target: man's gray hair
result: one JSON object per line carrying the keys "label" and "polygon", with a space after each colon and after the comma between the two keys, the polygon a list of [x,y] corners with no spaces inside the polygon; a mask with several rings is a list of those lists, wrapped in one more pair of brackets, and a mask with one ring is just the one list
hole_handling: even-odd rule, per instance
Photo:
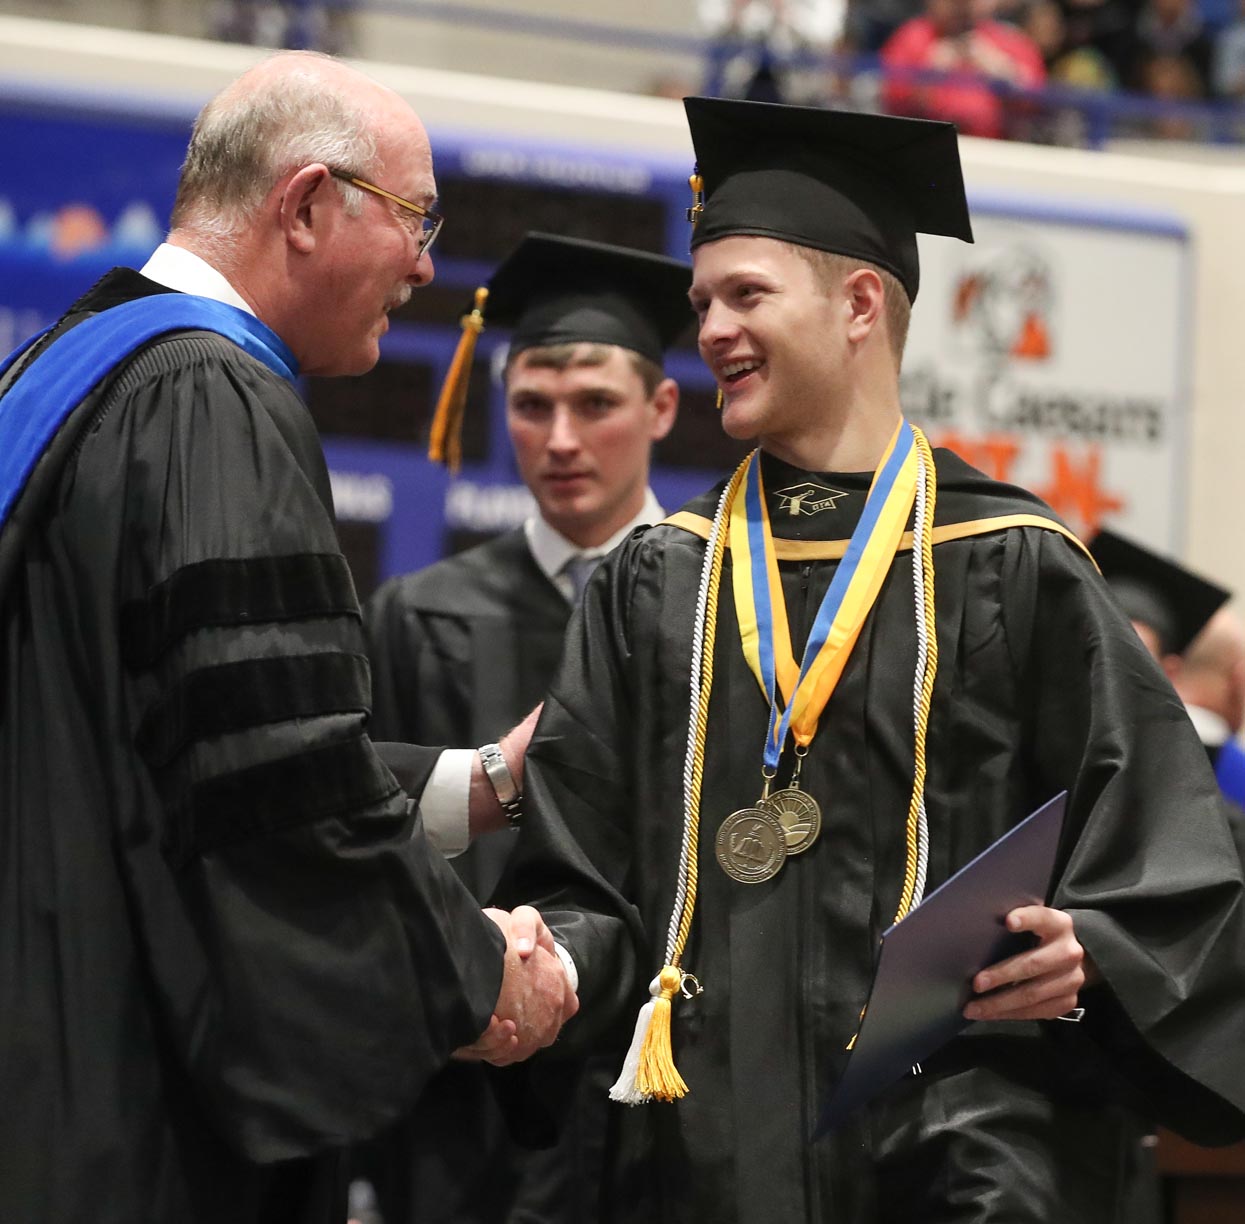
{"label": "man's gray hair", "polygon": [[[294,168],[317,162],[367,178],[379,171],[376,141],[361,110],[343,99],[315,73],[295,69],[248,91],[228,90],[206,105],[196,120],[181,173],[170,228],[187,227],[207,236],[233,235],[253,217],[276,180]],[[362,191],[340,180],[334,180],[352,216],[362,207]]]}

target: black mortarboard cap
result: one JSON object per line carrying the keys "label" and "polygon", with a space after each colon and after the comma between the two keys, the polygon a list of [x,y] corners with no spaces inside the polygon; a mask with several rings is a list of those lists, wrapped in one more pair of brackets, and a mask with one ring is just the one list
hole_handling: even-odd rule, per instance
{"label": "black mortarboard cap", "polygon": [[663,256],[590,241],[530,232],[497,269],[488,284],[489,294],[484,311],[485,323],[513,328],[511,352],[543,345],[587,342],[622,346],[661,365],[664,352],[694,320],[687,296],[692,279],[689,264]]}
{"label": "black mortarboard cap", "polygon": [[1102,529],[1089,544],[1089,549],[1122,609],[1130,619],[1148,625],[1158,637],[1164,654],[1182,654],[1215,613],[1231,596],[1228,590],[1192,572],[1180,564],[1112,531]]}
{"label": "black mortarboard cap", "polygon": [[764,236],[865,260],[893,272],[913,301],[919,285],[917,232],[973,240],[954,125],[943,122],[756,102],[690,97],[684,99],[704,200],[693,232],[692,247],[731,235]]}
{"label": "black mortarboard cap", "polygon": [[664,351],[692,324],[693,316],[688,298],[692,274],[689,264],[666,257],[590,241],[529,232],[501,264],[486,285],[476,290],[474,306],[463,319],[463,334],[441,391],[430,432],[429,457],[457,471],[461,455],[460,441],[467,386],[477,336],[488,324],[512,328],[511,353],[534,347],[574,343],[618,345],[662,365]]}

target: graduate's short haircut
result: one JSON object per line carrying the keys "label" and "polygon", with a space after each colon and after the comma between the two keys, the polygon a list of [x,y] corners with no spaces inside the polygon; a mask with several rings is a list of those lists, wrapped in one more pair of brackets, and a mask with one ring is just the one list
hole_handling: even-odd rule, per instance
{"label": "graduate's short haircut", "polygon": [[[508,382],[511,369],[521,355],[531,367],[561,371],[574,366],[597,366],[605,364],[614,349],[623,347],[589,342],[571,342],[559,344],[527,347],[507,357],[503,378]],[[652,398],[658,386],[666,377],[664,370],[657,363],[633,350],[623,348],[624,352],[642,382],[646,398]]]}
{"label": "graduate's short haircut", "polygon": [[[291,169],[315,163],[348,170],[365,177],[380,171],[376,141],[361,110],[338,95],[315,74],[292,69],[247,91],[227,90],[207,104],[196,119],[181,172],[170,228],[193,225],[196,230],[220,236],[235,234],[255,214],[275,181]],[[357,215],[362,207],[363,191],[336,178],[334,187],[342,193],[348,214]],[[329,58],[306,51],[308,59]]]}
{"label": "graduate's short haircut", "polygon": [[896,367],[901,365],[910,323],[912,304],[897,277],[884,268],[865,260],[792,243],[788,244],[809,264],[819,285],[827,291],[858,269],[865,268],[877,273],[883,284],[887,332]]}

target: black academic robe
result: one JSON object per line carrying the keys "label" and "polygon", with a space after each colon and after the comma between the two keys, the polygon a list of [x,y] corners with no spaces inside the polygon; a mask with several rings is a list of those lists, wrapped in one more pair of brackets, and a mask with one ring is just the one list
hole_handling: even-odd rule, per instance
{"label": "black academic robe", "polygon": [[[344,1220],[343,1146],[396,1118],[451,1051],[483,1031],[500,987],[502,939],[427,840],[407,798],[363,730],[370,697],[360,611],[335,535],[327,471],[310,416],[291,386],[220,336],[176,333],[143,347],[76,409],[36,473],[0,546],[5,575],[0,604],[0,1220],[62,1224],[313,1222]],[[130,270],[115,270],[72,308],[62,328],[110,305],[163,290]],[[406,749],[401,766],[413,787],[430,771],[436,753]]]}
{"label": "black academic robe", "polygon": [[571,606],[534,560],[522,529],[515,529],[418,572],[389,580],[372,595],[364,610],[374,673],[372,727],[375,736],[416,743],[441,742],[473,746],[496,739],[523,718],[543,697],[560,655]]}
{"label": "black academic robe", "polygon": [[[534,561],[522,530],[514,530],[418,572],[388,580],[369,599],[364,611],[373,681],[373,708],[369,729],[376,739],[473,747],[495,740],[516,725],[541,701],[556,668],[570,611],[568,602]],[[491,895],[513,838],[509,830],[480,838],[453,863],[462,878],[481,900]]]}
{"label": "black academic robe", "polygon": [[[470,747],[498,739],[541,701],[556,670],[571,606],[537,565],[521,528],[381,586],[364,607],[375,691],[371,730],[378,737]],[[497,1074],[472,1065],[450,1065],[430,1083],[410,1118],[359,1155],[357,1169],[375,1182],[385,1224],[493,1224],[515,1219],[538,1224],[593,1224],[602,1156],[604,1087],[599,1073],[591,1082],[595,1101],[577,1110],[553,1147],[529,1147],[553,1140],[551,1128],[532,1132],[525,1101],[510,1108],[522,1070]],[[481,901],[489,899],[515,840],[513,830],[478,837],[452,864]],[[544,1073],[543,1092],[563,1103],[577,1091],[578,1065]]]}
{"label": "black academic robe", "polygon": [[[746,886],[727,878],[715,860],[714,835],[725,815],[759,797],[767,708],[740,648],[727,553],[721,588],[699,844],[699,898],[683,965],[703,983],[703,995],[674,1001],[674,1059],[691,1091],[681,1102],[618,1109],[622,1130],[613,1203],[618,1219],[743,1224],[791,1222],[1115,1220],[1140,1126],[1128,1103],[1196,1140],[1228,1141],[1245,1133],[1245,887],[1205,755],[1179,702],[1079,548],[1057,531],[1024,525],[945,541],[934,546],[939,662],[928,742],[929,891],[1062,788],[1071,796],[1052,903],[1068,911],[1105,984],[1084,992],[1085,1021],[977,1025],[827,1140],[808,1140],[868,996],[878,942],[899,901],[914,758],[912,700],[916,648],[910,551],[897,555],[824,715],[802,775],[826,816],[819,841],[767,883]],[[661,966],[679,859],[693,617],[705,543],[696,533],[665,524],[631,540],[592,578],[527,757],[528,826],[506,890],[539,905],[579,966],[581,1011],[564,1032],[564,1044],[615,1042],[621,1057],[649,980]],[[771,499],[774,530],[811,558],[778,562],[798,653],[838,561],[816,558],[819,540],[847,538],[861,512],[868,474],[813,476],[847,495],[814,517],[790,517]],[[938,452],[937,525],[1048,511],[1027,494],[994,484],[947,452]],[[766,489],[782,491],[810,477],[765,457]],[[717,492],[687,507],[703,519],[712,516]]]}

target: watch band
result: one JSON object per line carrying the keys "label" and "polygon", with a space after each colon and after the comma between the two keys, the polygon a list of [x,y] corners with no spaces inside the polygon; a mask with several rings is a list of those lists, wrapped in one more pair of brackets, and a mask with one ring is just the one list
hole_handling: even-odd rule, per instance
{"label": "watch band", "polygon": [[491,743],[480,746],[478,750],[484,771],[491,784],[508,823],[513,827],[519,824],[522,812],[522,795],[518,789],[498,743]]}

